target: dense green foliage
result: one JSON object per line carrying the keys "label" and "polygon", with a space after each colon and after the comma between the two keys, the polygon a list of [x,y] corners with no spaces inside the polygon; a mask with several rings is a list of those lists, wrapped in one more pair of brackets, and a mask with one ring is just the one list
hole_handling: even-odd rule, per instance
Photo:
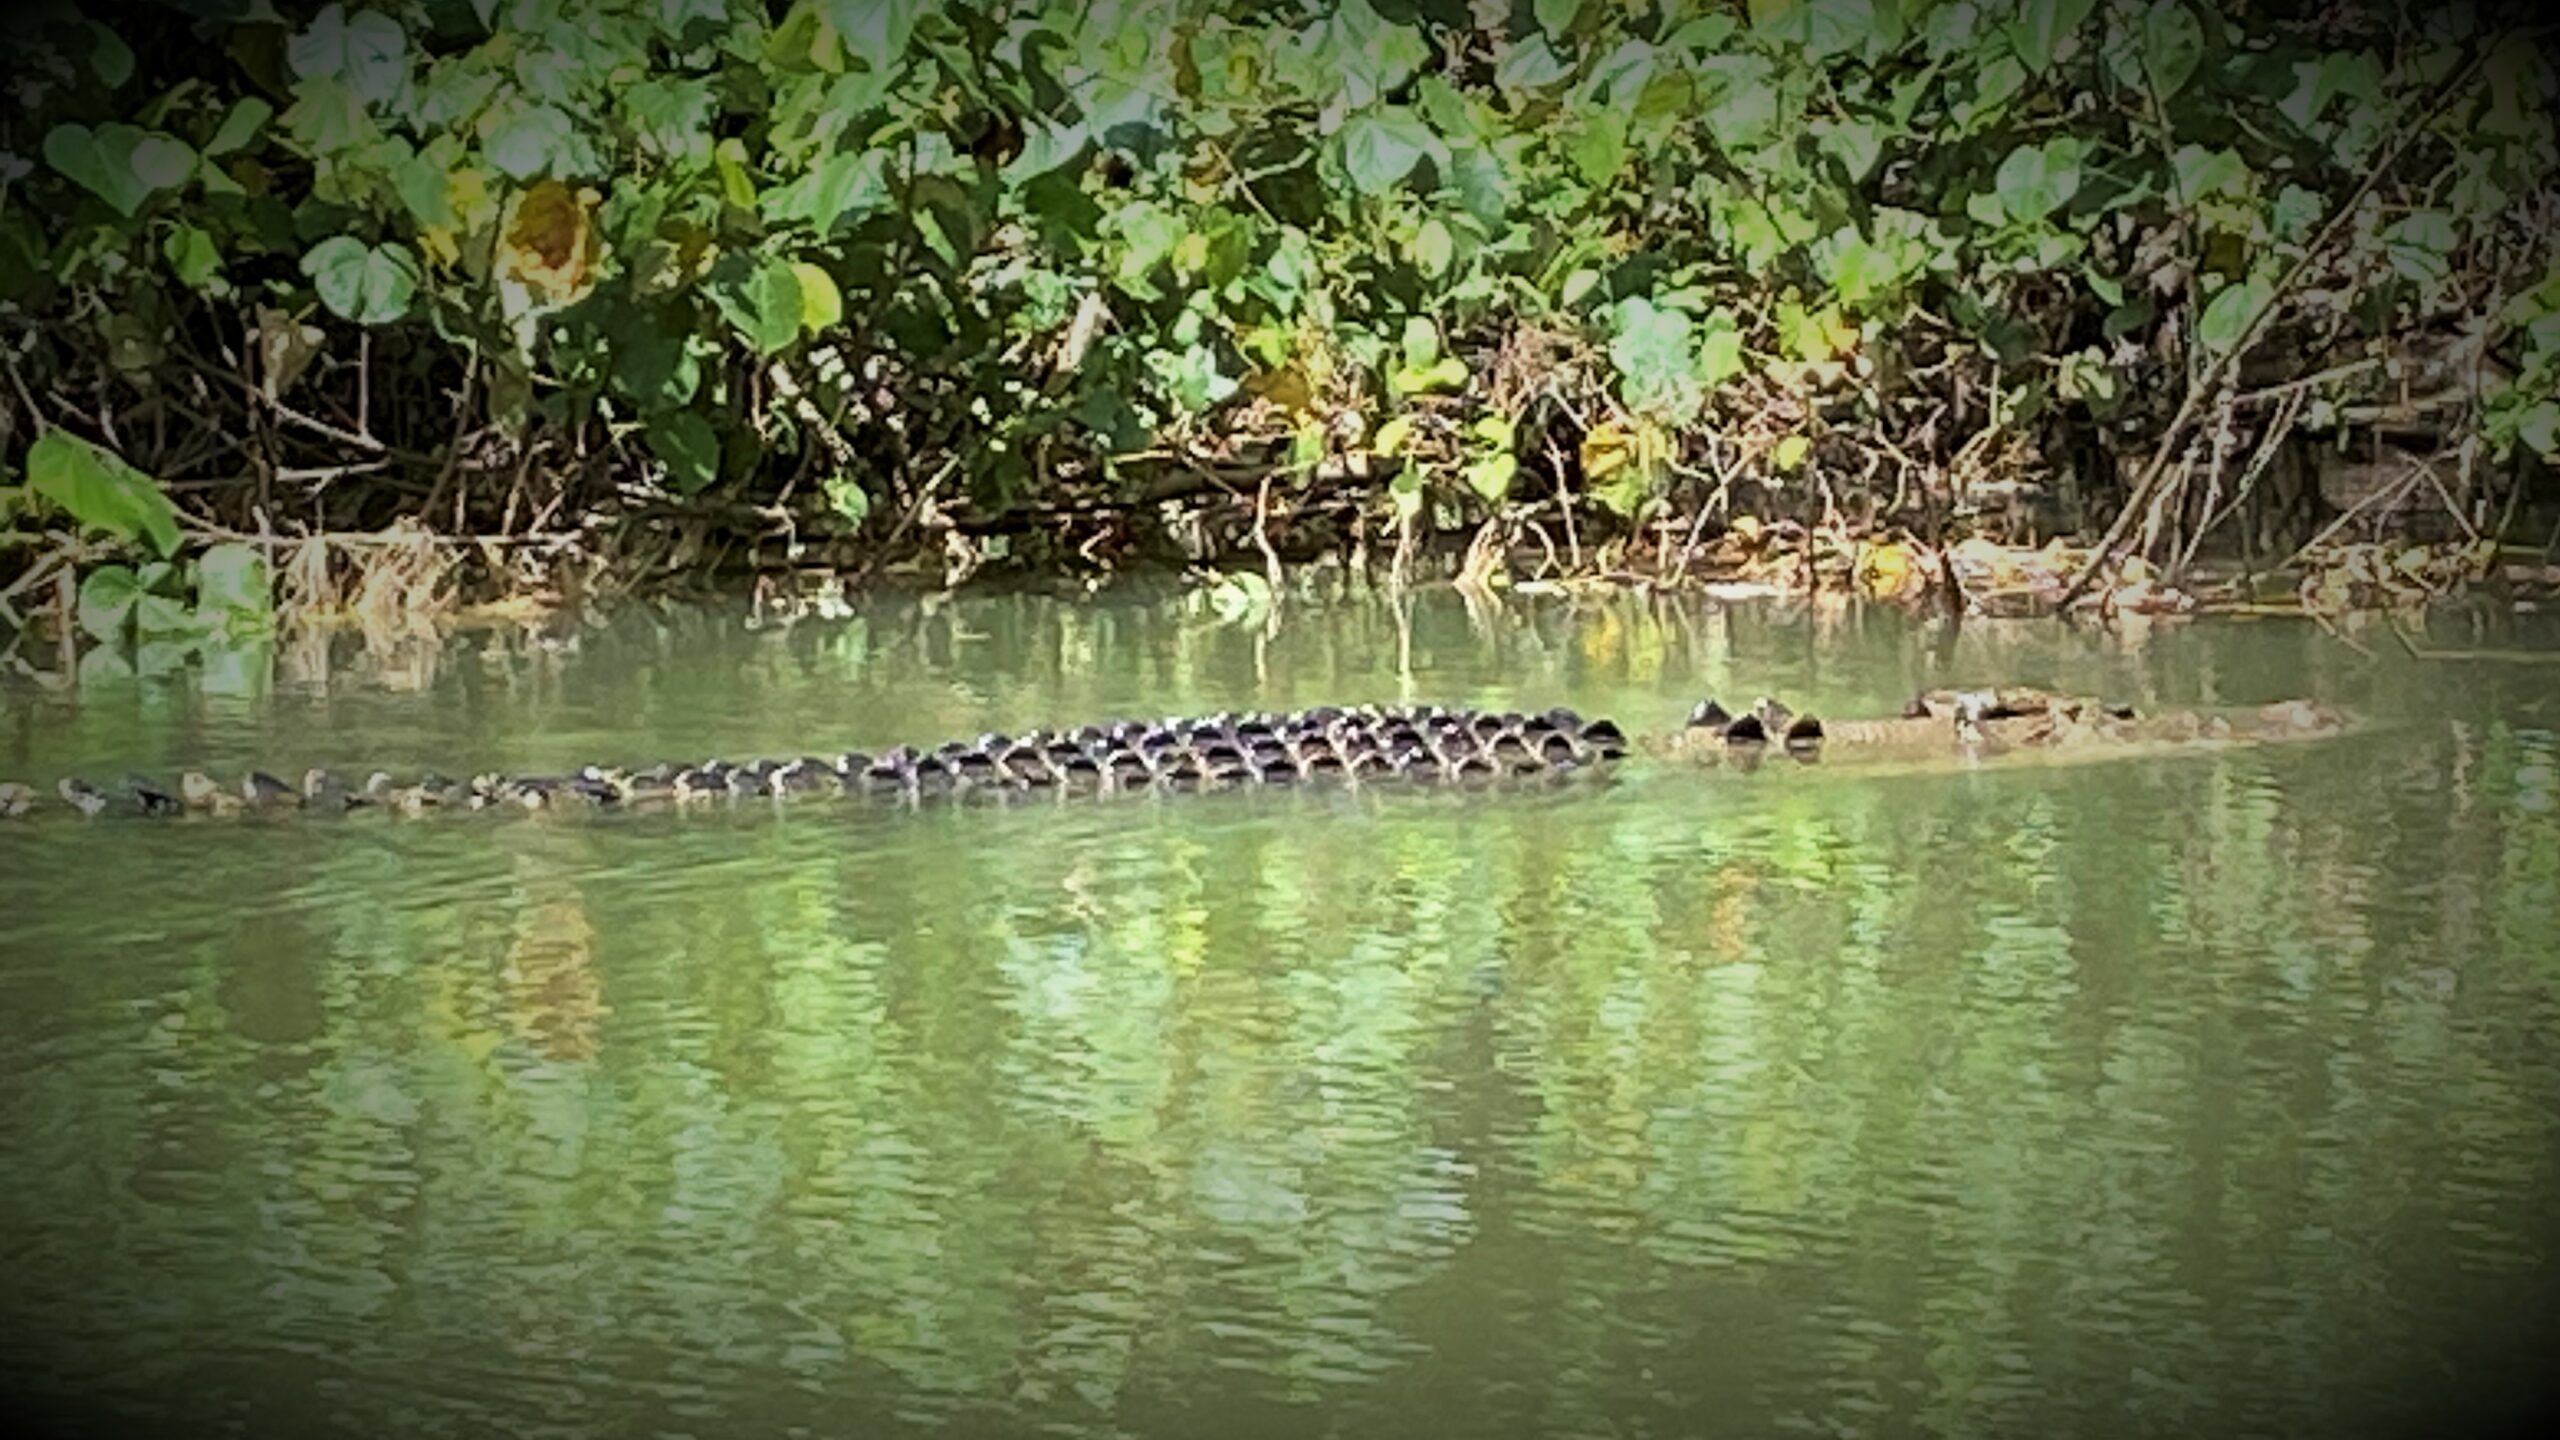
{"label": "dense green foliage", "polygon": [[[2550,251],[2556,78],[2532,36],[2477,5],[2279,4],[2240,20],[2193,0],[1346,1],[426,0],[317,6],[194,0],[111,13],[65,1],[15,19],[22,112],[6,122],[0,249],[13,462],[46,424],[70,427],[189,494],[187,510],[237,530],[372,527],[404,514],[462,533],[641,519],[1043,554],[1119,543],[1121,519],[1204,496],[1232,546],[1263,505],[1318,538],[1349,514],[1437,527],[1582,517],[1612,531],[1757,487],[1755,503],[1944,528],[1980,480],[2050,472],[2101,520],[2155,450],[2211,469],[2181,500],[2209,519],[2270,427],[2350,439],[2375,397],[2408,390],[2383,357],[2455,351],[2467,389],[2430,434],[2493,460],[2560,446],[2560,275]],[[107,516],[37,488],[74,518],[137,537],[125,499]]]}

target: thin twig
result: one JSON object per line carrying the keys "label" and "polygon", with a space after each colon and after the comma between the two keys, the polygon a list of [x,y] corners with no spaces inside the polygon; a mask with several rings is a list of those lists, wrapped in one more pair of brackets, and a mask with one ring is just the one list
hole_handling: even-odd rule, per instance
{"label": "thin twig", "polygon": [[2058,602],[2065,609],[2085,591],[2125,544],[2135,515],[2147,512],[2207,394],[2217,390],[2283,308],[2284,301],[2355,216],[2365,199],[2416,139],[2428,133],[2436,119],[2481,68],[2491,52],[2485,48],[2470,59],[2433,97],[2418,121],[2400,129],[2359,182],[2292,264],[2283,272],[2241,336],[2190,385],[2136,487],[2085,566],[2072,580]]}

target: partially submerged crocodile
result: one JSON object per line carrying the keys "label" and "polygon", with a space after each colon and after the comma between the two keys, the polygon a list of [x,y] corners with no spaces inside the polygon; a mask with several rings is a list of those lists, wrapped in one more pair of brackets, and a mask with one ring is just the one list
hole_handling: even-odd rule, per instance
{"label": "partially submerged crocodile", "polygon": [[1667,763],[1752,767],[1775,755],[1804,763],[1871,762],[1931,765],[2013,754],[2077,758],[2309,738],[2341,733],[2346,722],[2336,711],[2302,700],[2240,710],[2140,711],[2037,689],[1923,692],[1896,718],[1828,723],[1764,697],[1737,715],[1704,700],[1680,730],[1632,742],[1615,723],[1559,708],[1536,714],[1434,706],[1367,706],[1133,721],[913,747],[731,764],[723,760],[631,770],[591,765],[558,775],[483,774],[461,782],[430,772],[405,781],[378,769],[352,787],[328,769],[309,769],[298,785],[256,770],[233,786],[191,770],[173,787],[137,773],[111,789],[66,776],[50,798],[24,784],[0,784],[0,818],[49,809],[74,814],[156,817],[357,810],[624,808],[832,796],[905,804],[968,796],[1095,793],[1326,783],[1477,784],[1605,771],[1634,752]]}

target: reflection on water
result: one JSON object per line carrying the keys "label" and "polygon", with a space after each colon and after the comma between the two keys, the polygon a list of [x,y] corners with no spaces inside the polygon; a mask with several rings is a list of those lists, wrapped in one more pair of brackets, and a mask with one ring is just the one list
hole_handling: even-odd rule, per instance
{"label": "reflection on water", "polygon": [[1701,695],[1774,691],[1838,713],[1990,671],[2173,700],[2320,693],[2392,722],[2373,734],[2300,749],[2053,771],[1914,776],[1661,774],[1519,796],[1274,793],[880,815],[821,809],[686,816],[0,830],[0,1219],[11,1263],[0,1328],[13,1393],[61,1410],[202,1433],[1397,1435],[2377,1434],[2520,1398],[2550,1351],[2560,1098],[2560,735],[2534,667],[2416,673],[2288,627],[2195,628],[2129,646],[2051,629],[1937,639],[1893,622],[1621,602],[1480,614],[1431,598],[1293,612],[1275,634],[1181,609],[1005,600],[883,610],[851,625],[749,633],[700,616],[596,632],[571,653],[448,654],[419,689],[281,686],[254,704],[153,687],[1,698],[0,772],[208,763],[520,765],[797,751],[1110,715],[1402,696],[1576,706],[1650,728]]}

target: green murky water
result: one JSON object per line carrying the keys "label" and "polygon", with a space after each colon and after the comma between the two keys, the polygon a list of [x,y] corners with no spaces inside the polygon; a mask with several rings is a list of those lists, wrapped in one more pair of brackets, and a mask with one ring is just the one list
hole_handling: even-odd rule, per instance
{"label": "green murky water", "polygon": [[2112,641],[2044,626],[1939,637],[1898,619],[1626,601],[1471,609],[1448,594],[1293,611],[1277,633],[1187,605],[991,599],[753,632],[718,616],[620,622],[564,653],[482,638],[388,669],[291,657],[248,695],[108,677],[76,694],[0,691],[0,775],[259,764],[475,768],[793,752],[1141,713],[1398,698],[1575,706],[1651,729],[1703,694],[1777,693],[1841,714],[1954,679],[2040,679],[2159,701],[2321,695],[2390,721],[2381,732],[2290,750],[2044,771],[1917,776],[1650,774],[1536,795],[1244,794],[885,815],[857,811],[0,829],[0,1345],[14,1402],[137,1428],[272,1435],[2294,1435],[2386,1432],[2521,1398],[2554,1353],[2560,1177],[2560,671],[2368,658],[2308,627],[2228,624]]}

